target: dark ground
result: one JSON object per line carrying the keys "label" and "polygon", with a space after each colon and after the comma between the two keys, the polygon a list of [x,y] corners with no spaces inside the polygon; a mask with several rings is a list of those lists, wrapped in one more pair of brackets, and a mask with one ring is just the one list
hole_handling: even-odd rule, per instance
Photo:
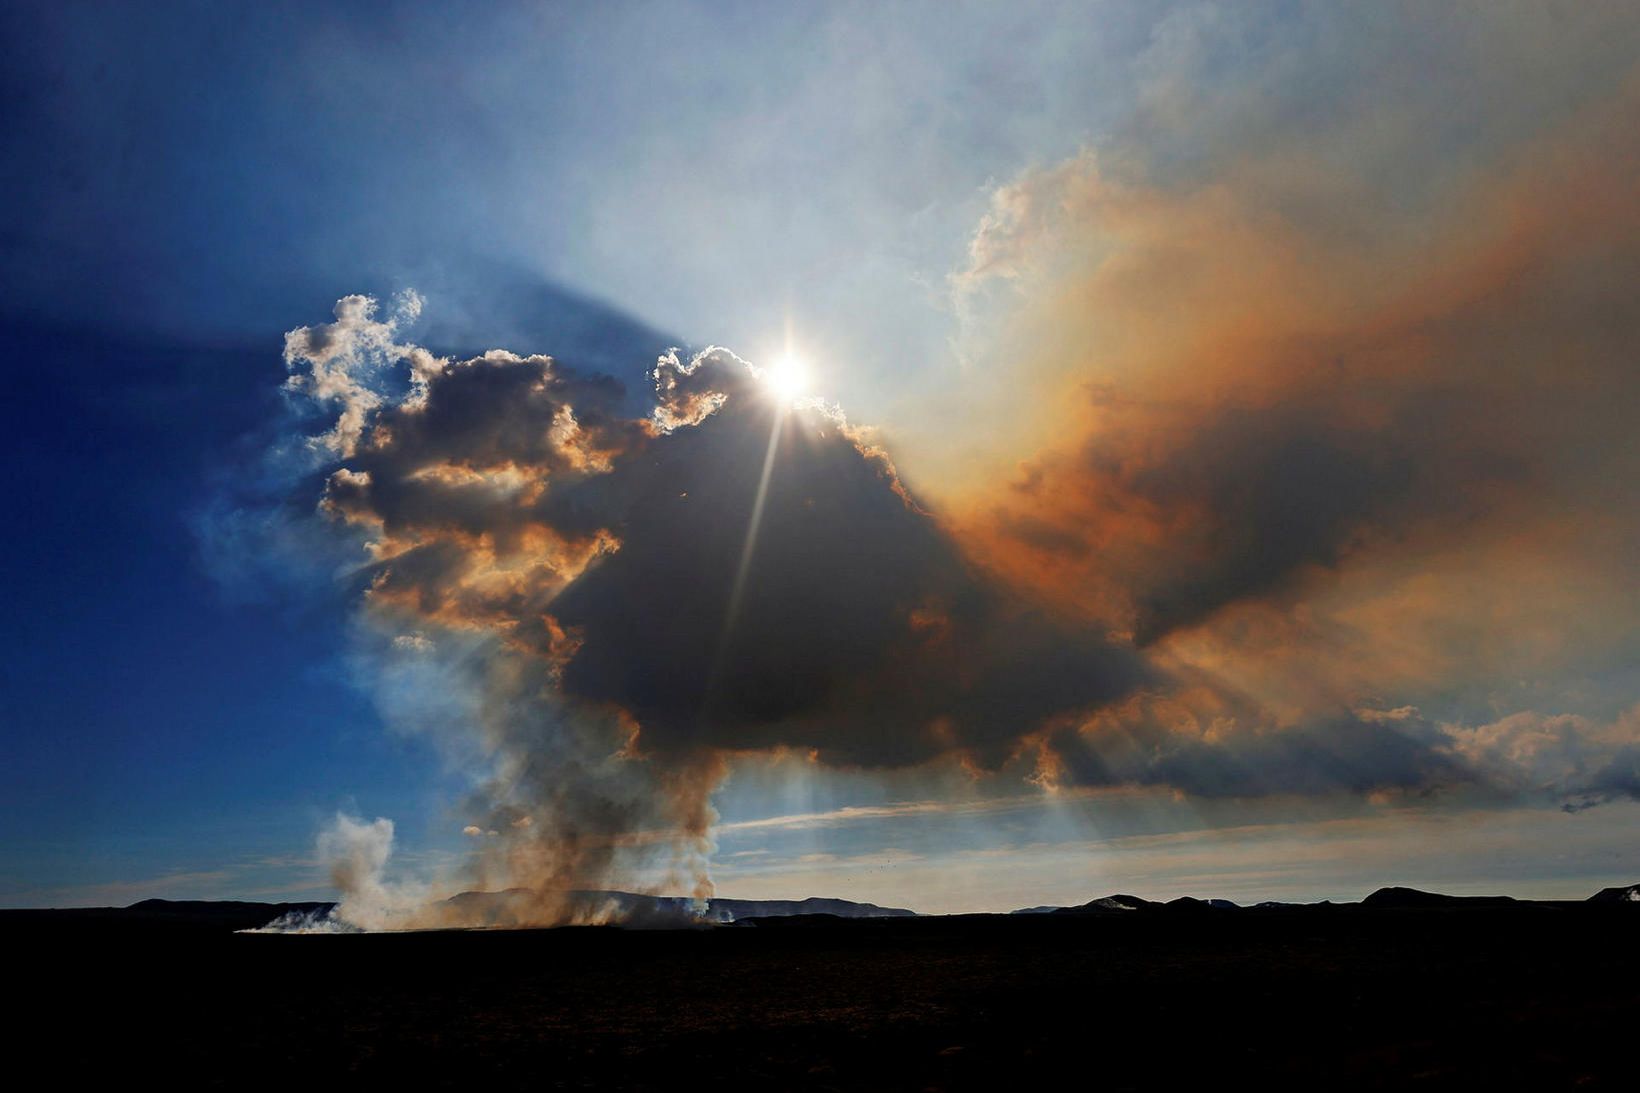
{"label": "dark ground", "polygon": [[729,928],[641,932],[607,928],[350,936],[276,936],[224,933],[219,924],[57,912],[0,912],[10,997],[24,1019],[7,1021],[11,1073],[37,1058],[58,1086],[93,1071],[133,1088],[159,1077],[170,1089],[203,1086],[469,1088],[1010,1089],[1061,1081],[1108,1091],[1251,1080],[1259,1087],[1632,1089],[1640,1010],[1640,907],[1518,905],[1415,908],[1346,907],[867,920],[789,919]]}

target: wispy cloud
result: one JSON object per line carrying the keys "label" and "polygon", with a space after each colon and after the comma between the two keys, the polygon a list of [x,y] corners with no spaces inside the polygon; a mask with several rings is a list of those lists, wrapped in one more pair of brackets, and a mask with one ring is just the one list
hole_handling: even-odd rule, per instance
{"label": "wispy cloud", "polygon": [[1048,799],[1038,796],[1012,796],[968,801],[935,799],[866,806],[846,806],[826,811],[781,815],[719,824],[715,830],[724,833],[766,829],[807,829],[920,816],[975,816],[1041,809],[1050,805]]}

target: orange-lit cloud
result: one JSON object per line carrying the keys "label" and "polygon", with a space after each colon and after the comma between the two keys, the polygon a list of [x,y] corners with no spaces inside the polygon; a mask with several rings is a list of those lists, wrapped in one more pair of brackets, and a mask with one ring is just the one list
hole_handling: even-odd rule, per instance
{"label": "orange-lit cloud", "polygon": [[[656,363],[656,410],[642,419],[615,414],[618,388],[542,357],[493,352],[465,360],[442,360],[396,341],[391,325],[354,337],[370,305],[339,307],[335,326],[291,333],[289,356],[303,389],[338,419],[313,445],[325,474],[318,510],[339,532],[360,537],[365,612],[393,706],[434,731],[482,772],[466,812],[478,839],[469,882],[487,888],[521,886],[544,893],[529,912],[548,922],[576,916],[563,893],[607,885],[626,859],[660,860],[670,889],[710,896],[711,800],[731,752],[802,750],[829,764],[873,768],[909,766],[952,753],[980,772],[1015,759],[1031,732],[1068,712],[1096,707],[1151,678],[1141,659],[1091,627],[1070,624],[973,567],[946,531],[905,491],[890,460],[834,409],[772,397],[750,364],[721,349]],[[349,891],[371,888],[380,868],[349,868]],[[361,844],[350,828],[336,846]]]}
{"label": "orange-lit cloud", "polygon": [[[1341,787],[1430,786],[1468,780],[1475,755],[1453,753],[1427,725],[1398,763],[1398,739],[1348,711],[1430,699],[1478,722],[1529,708],[1585,708],[1604,724],[1635,697],[1613,670],[1636,646],[1640,517],[1631,490],[1640,473],[1634,407],[1640,404],[1640,316],[1629,291],[1640,272],[1640,146],[1630,122],[1640,104],[1640,83],[1629,80],[1555,128],[1500,151],[1487,170],[1449,189],[1418,218],[1422,231],[1372,233],[1373,216],[1349,201],[1356,182],[1289,152],[1310,196],[1331,215],[1287,208],[1269,192],[1265,173],[1233,162],[1204,185],[1164,186],[1102,172],[1092,154],[1025,175],[999,191],[953,290],[1004,333],[989,348],[1020,383],[1052,394],[1009,473],[942,490],[947,516],[972,554],[1050,601],[1130,636],[1175,683],[1049,737],[1044,770],[1083,780],[1153,779],[1203,792],[1293,791],[1330,764]],[[1591,794],[1625,794],[1624,751],[1592,730],[1568,733],[1587,742]],[[1132,765],[1133,736],[1154,754]]]}
{"label": "orange-lit cloud", "polygon": [[[316,500],[335,531],[360,539],[363,609],[394,714],[435,729],[482,772],[463,817],[478,833],[472,883],[549,892],[517,913],[543,921],[577,916],[562,893],[605,883],[636,855],[663,858],[669,889],[709,894],[715,792],[734,755],[784,753],[855,771],[936,763],[1059,799],[1136,786],[1196,802],[1309,799],[1555,803],[1573,811],[1640,793],[1640,733],[1631,667],[1640,648],[1640,508],[1636,508],[1640,247],[1640,80],[1553,67],[1568,92],[1516,108],[1448,158],[1428,131],[1443,104],[1347,92],[1338,129],[1195,131],[1193,115],[1216,112],[1158,58],[1142,85],[1143,117],[1178,137],[1142,151],[1133,133],[997,187],[949,284],[962,364],[929,399],[922,433],[871,439],[834,409],[771,397],[750,365],[722,348],[657,361],[652,412],[631,416],[615,383],[535,354],[444,359],[400,339],[414,297],[384,320],[363,297],[344,298],[333,322],[288,335],[291,388],[327,415],[308,448],[325,482]],[[1259,117],[1293,108],[1253,98],[1224,107]],[[1180,56],[1203,30],[1190,17],[1170,30]],[[1497,49],[1523,42],[1509,15]]]}

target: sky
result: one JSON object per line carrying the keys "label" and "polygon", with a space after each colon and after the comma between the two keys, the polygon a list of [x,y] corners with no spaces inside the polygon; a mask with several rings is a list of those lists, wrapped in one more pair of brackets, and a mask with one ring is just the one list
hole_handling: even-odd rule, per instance
{"label": "sky", "polygon": [[1640,22],[1626,4],[870,4],[100,5],[18,3],[0,15],[0,299],[6,628],[0,632],[0,905],[98,905],[164,898],[343,898],[358,921],[403,925],[463,888],[531,887],[538,921],[566,920],[565,892],[608,887],[749,898],[847,897],[927,911],[1002,910],[1106,895],[1355,900],[1381,884],[1575,898],[1640,876],[1639,310]]}

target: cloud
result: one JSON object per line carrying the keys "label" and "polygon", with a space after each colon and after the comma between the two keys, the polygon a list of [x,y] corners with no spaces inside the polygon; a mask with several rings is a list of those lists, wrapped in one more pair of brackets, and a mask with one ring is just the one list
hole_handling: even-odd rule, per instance
{"label": "cloud", "polygon": [[1573,813],[1611,800],[1640,800],[1640,705],[1605,723],[1573,714],[1547,716],[1524,710],[1488,724],[1473,727],[1445,726],[1451,752],[1506,785],[1525,793],[1546,794],[1563,802],[1563,808]]}
{"label": "cloud", "polygon": [[[792,746],[815,749],[822,758],[868,766],[913,763],[956,749],[995,766],[1045,717],[1100,703],[1130,690],[1146,673],[1136,659],[1089,628],[1069,626],[970,566],[944,529],[911,501],[890,463],[835,411],[813,404],[788,411],[760,389],[752,366],[723,350],[710,350],[685,363],[669,355],[656,366],[657,405],[651,420],[620,418],[608,409],[621,393],[605,381],[558,368],[550,359],[497,352],[440,367],[403,400],[374,414],[357,451],[328,478],[323,507],[371,536],[370,599],[374,608],[454,629],[483,630],[550,667],[563,698],[633,718],[639,755]],[[401,647],[427,647],[414,633],[396,638]]]}
{"label": "cloud", "polygon": [[[1541,301],[1537,323],[1575,330],[1609,302],[1583,287],[1624,260],[1557,219],[1469,235],[1411,288],[1354,293],[1371,278],[1342,259],[1342,286],[1306,284],[1329,244],[1249,224],[1225,193],[1179,197],[1106,184],[1084,156],[1036,180],[1047,196],[1004,202],[968,275],[1017,279],[1025,315],[1052,321],[1045,352],[1087,327],[1086,310],[1137,314],[1139,331],[1120,335],[1135,357],[1076,372],[1085,397],[1065,426],[1073,443],[1033,458],[1005,493],[946,519],[914,500],[886,453],[833,407],[773,399],[753,366],[724,349],[658,359],[652,412],[629,417],[619,383],[537,356],[498,350],[456,361],[399,342],[368,301],[343,300],[334,329],[287,338],[295,389],[336,417],[313,447],[326,455],[320,510],[362,545],[365,607],[391,708],[440,734],[480,772],[467,811],[480,839],[471,883],[548,892],[530,914],[548,921],[573,913],[561,893],[598,886],[660,856],[670,885],[708,896],[714,793],[734,753],[790,749],[850,769],[906,767],[953,755],[981,774],[1024,761],[1046,787],[1160,786],[1202,799],[1345,794],[1386,799],[1476,788],[1557,795],[1578,806],[1623,794],[1632,774],[1620,750],[1587,779],[1542,777],[1425,719],[1369,716],[1379,692],[1320,686],[1306,694],[1241,684],[1284,656],[1322,657],[1303,637],[1321,590],[1405,552],[1467,548],[1471,537],[1534,510],[1553,485],[1564,503],[1600,461],[1623,457],[1608,404],[1631,384],[1602,329],[1584,339],[1567,403],[1524,425],[1524,405],[1550,400],[1506,325],[1522,297]],[[1162,284],[1177,294],[1166,330],[1139,308]],[[1092,260],[1072,254],[1080,231],[1098,240]],[[1590,194],[1607,194],[1597,165],[1585,164]]]}
{"label": "cloud", "polygon": [[720,824],[716,830],[723,833],[769,829],[802,830],[909,817],[986,815],[1035,808],[1041,806],[1041,798],[1032,796],[1011,797],[964,800],[935,799],[899,802],[883,805],[856,805],[839,807],[828,811],[778,815]]}
{"label": "cloud", "polygon": [[1437,789],[1461,787],[1474,780],[1469,768],[1442,751],[1436,727],[1420,719],[1393,721],[1341,711],[1330,717],[1312,717],[1295,726],[1278,726],[1256,705],[1228,701],[1212,690],[1200,688],[1138,697],[1084,721],[1054,730],[1044,741],[1038,779],[1049,787],[1156,786],[1205,799],[1344,794],[1359,796],[1426,795]]}
{"label": "cloud", "polygon": [[[1623,291],[1640,270],[1639,144],[1629,123],[1640,97],[1632,56],[1604,45],[1633,31],[1590,9],[1547,44],[1538,14],[1509,7],[1462,33],[1445,18],[1417,19],[1459,98],[1397,85],[1405,20],[1376,29],[1332,13],[1271,26],[1244,9],[1182,11],[1158,23],[1143,69],[1141,108],[1103,147],[1029,169],[997,189],[949,286],[965,326],[962,348],[998,427],[968,431],[992,468],[931,492],[969,554],[1040,597],[1130,638],[1164,682],[1042,732],[1039,778],[1047,785],[1159,784],[1199,798],[1299,794],[1511,793],[1580,807],[1631,793],[1633,753],[1609,740],[1633,703],[1640,515],[1624,493],[1640,473],[1631,409],[1640,399],[1632,352],[1640,324]],[[1211,80],[1254,48],[1263,60],[1259,79]],[[1430,712],[1401,721],[1362,713],[1410,704]],[[1524,749],[1549,724],[1556,746]],[[1011,398],[1035,409],[1002,412]]]}
{"label": "cloud", "polygon": [[392,340],[400,323],[412,322],[421,313],[422,299],[411,290],[396,298],[391,314],[385,320],[377,320],[378,301],[366,295],[350,295],[339,300],[334,309],[334,322],[293,329],[285,335],[284,361],[292,373],[286,389],[302,394],[320,407],[341,409],[331,430],[313,439],[313,443],[343,457],[353,454],[367,415],[381,403],[381,395],[370,385],[371,376],[403,357],[414,356],[413,369],[431,367],[431,358],[424,352],[415,355],[411,347],[398,345]]}
{"label": "cloud", "polygon": [[[833,407],[771,399],[752,364],[721,348],[659,358],[643,413],[618,382],[536,353],[441,357],[402,340],[410,299],[383,320],[368,297],[345,297],[331,322],[287,336],[292,392],[326,420],[307,448],[325,476],[319,508],[361,552],[368,642],[389,711],[439,736],[478,773],[466,818],[479,832],[472,882],[559,891],[597,884],[658,857],[672,886],[709,894],[714,792],[736,754],[785,750],[837,768],[885,770],[956,758],[978,777],[1026,768],[1047,788],[1160,786],[1197,800],[1344,795],[1390,802],[1436,794],[1550,797],[1575,808],[1631,793],[1634,752],[1602,728],[1631,703],[1639,520],[1627,492],[1640,467],[1633,439],[1635,312],[1626,290],[1640,270],[1632,63],[1570,64],[1565,46],[1515,88],[1443,18],[1428,28],[1472,87],[1498,90],[1496,103],[1456,102],[1400,88],[1402,27],[1389,37],[1325,13],[1297,28],[1237,12],[1189,11],[1160,21],[1140,65],[1140,108],[1099,147],[1030,169],[996,189],[949,284],[964,363],[926,402],[940,448],[905,478],[882,445]],[[1503,59],[1522,60],[1538,19],[1510,9],[1477,32]],[[1568,39],[1589,46],[1601,21],[1577,19]],[[1256,46],[1270,63],[1250,78],[1243,56]]]}
{"label": "cloud", "polygon": [[[1028,207],[1052,209],[1051,225],[1019,225],[1022,245],[1037,258],[1039,279],[1015,319],[1033,370],[1071,377],[1077,393],[1054,438],[992,504],[994,557],[1075,589],[1084,602],[1121,617],[1142,645],[1203,621],[1231,603],[1272,597],[1367,550],[1436,547],[1542,514],[1543,503],[1568,494],[1592,505],[1591,487],[1635,467],[1621,412],[1640,393],[1624,353],[1626,323],[1614,291],[1640,261],[1640,210],[1622,187],[1622,164],[1634,148],[1608,159],[1624,107],[1606,106],[1572,135],[1529,150],[1515,177],[1486,183],[1466,199],[1465,230],[1382,256],[1349,252],[1224,186],[1178,194],[1102,179],[1085,159],[1019,180],[1005,190],[1034,193]],[[977,262],[961,276],[984,279],[989,264]]]}
{"label": "cloud", "polygon": [[389,693],[385,704],[448,739],[484,773],[469,805],[473,828],[490,833],[475,869],[479,880],[558,892],[601,885],[636,853],[671,854],[678,883],[709,896],[710,796],[733,752],[796,748],[828,764],[872,768],[906,766],[953,754],[981,771],[1007,763],[1046,721],[1121,697],[1153,675],[1133,652],[1019,594],[971,563],[946,529],[910,497],[888,457],[834,407],[776,399],[753,366],[722,348],[657,361],[653,413],[625,417],[620,385],[540,357],[495,350],[460,361],[394,342],[368,300],[339,303],[337,330],[292,333],[286,354],[301,367],[292,386],[337,417],[315,444],[331,456],[319,505],[338,530],[360,539],[373,655]]}
{"label": "cloud", "polygon": [[[867,446],[838,414],[810,406],[783,417],[753,385],[746,365],[720,351],[697,363],[692,378],[713,365],[723,374],[704,397],[726,399],[720,409],[647,444],[646,458],[626,461],[591,487],[629,500],[611,529],[621,545],[558,596],[552,613],[581,643],[562,673],[567,694],[619,704],[639,720],[641,747],[661,752],[695,748],[812,747],[823,760],[866,766],[911,764],[956,749],[989,767],[1008,757],[1022,734],[1050,715],[1106,701],[1144,678],[1141,664],[1094,629],[1068,626],[973,568],[941,526],[911,502],[883,454]],[[750,555],[744,550],[771,431],[776,433],[767,491]],[[676,398],[671,365],[663,361],[660,384]]]}

